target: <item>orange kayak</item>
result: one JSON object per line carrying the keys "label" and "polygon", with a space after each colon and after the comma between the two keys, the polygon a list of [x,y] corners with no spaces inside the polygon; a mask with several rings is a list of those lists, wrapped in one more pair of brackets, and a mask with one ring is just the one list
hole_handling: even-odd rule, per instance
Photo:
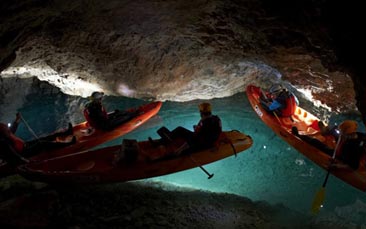
{"label": "orange kayak", "polygon": [[[81,123],[73,126],[73,134],[76,138],[76,143],[74,144],[52,150],[42,151],[35,155],[30,158],[31,161],[36,161],[48,159],[53,157],[57,157],[74,153],[86,150],[111,140],[115,139],[128,133],[145,123],[145,122],[158,113],[163,103],[159,101],[146,104],[136,108],[132,108],[126,111],[126,115],[132,115],[127,120],[127,121],[116,127],[112,130],[105,130],[95,129],[91,130],[86,122]],[[8,176],[14,173],[14,169],[10,168],[5,161],[0,164],[0,177]]]}
{"label": "orange kayak", "polygon": [[197,167],[201,167],[211,179],[214,174],[210,174],[201,166],[236,154],[250,148],[253,142],[250,136],[244,134],[237,131],[228,131],[223,133],[214,147],[196,152],[188,153],[182,153],[186,145],[183,139],[178,138],[169,143],[156,146],[149,141],[124,140],[122,145],[118,145],[99,149],[92,151],[81,152],[53,158],[47,160],[25,164],[18,167],[18,172],[27,179],[52,183],[96,183],[121,182],[154,177],[173,173]]}
{"label": "orange kayak", "polygon": [[262,93],[261,89],[253,85],[249,85],[246,89],[246,94],[251,105],[261,120],[275,132],[281,138],[305,156],[322,168],[330,171],[330,173],[347,183],[360,190],[366,191],[366,175],[365,160],[363,159],[360,163],[359,167],[356,171],[350,167],[339,159],[335,158],[335,164],[341,166],[334,166],[329,168],[332,155],[326,153],[319,148],[292,133],[292,127],[297,127],[299,135],[304,135],[316,139],[324,144],[328,148],[334,150],[336,143],[334,137],[333,139],[325,138],[320,132],[319,128],[313,124],[319,120],[317,117],[305,110],[297,106],[294,113],[291,117],[281,117],[268,112],[263,108],[260,102],[260,97]]}

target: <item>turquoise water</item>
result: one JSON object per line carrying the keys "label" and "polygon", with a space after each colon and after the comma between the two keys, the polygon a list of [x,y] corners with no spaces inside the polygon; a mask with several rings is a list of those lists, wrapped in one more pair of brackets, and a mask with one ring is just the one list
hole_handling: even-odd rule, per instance
{"label": "turquoise water", "polygon": [[[221,117],[224,130],[238,130],[252,136],[254,143],[251,148],[239,154],[205,166],[205,169],[214,174],[213,178],[208,180],[206,175],[198,168],[164,176],[148,179],[166,182],[179,186],[190,187],[216,192],[232,193],[247,197],[255,201],[266,201],[272,204],[282,204],[293,210],[308,213],[315,194],[322,185],[326,172],[310,161],[278,137],[260,120],[252,109],[244,93],[240,93],[231,97],[211,100],[215,114]],[[68,96],[61,94],[47,96],[36,94],[32,94],[23,99],[23,106],[18,108],[27,122],[38,135],[46,134],[57,128],[65,127],[70,120],[74,124],[84,120],[81,110],[83,104],[88,101],[82,98]],[[316,220],[327,220],[366,224],[366,197],[364,193],[331,176],[326,187],[326,198],[325,205]],[[145,140],[149,137],[158,138],[156,130],[163,125],[173,130],[178,125],[191,129],[199,120],[197,105],[202,101],[180,102],[164,102],[159,114],[144,125],[129,134],[100,146],[121,144],[123,138]],[[118,97],[105,97],[104,104],[108,110],[129,108],[143,104],[148,101]],[[25,126],[21,124],[17,134],[25,139],[31,139],[32,136]],[[0,120],[8,122],[14,111],[9,111]],[[340,121],[333,117],[333,121]]]}

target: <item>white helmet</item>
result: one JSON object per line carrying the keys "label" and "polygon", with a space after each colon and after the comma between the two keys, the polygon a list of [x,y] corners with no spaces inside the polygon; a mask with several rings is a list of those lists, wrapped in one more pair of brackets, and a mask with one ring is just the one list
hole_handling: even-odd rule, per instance
{"label": "white helmet", "polygon": [[273,84],[275,85],[271,86],[270,91],[270,93],[276,93],[281,91],[282,89],[283,91],[283,86],[280,84]]}
{"label": "white helmet", "polygon": [[91,94],[91,98],[92,100],[96,100],[101,99],[104,95],[104,93],[102,92],[98,92],[96,91]]}

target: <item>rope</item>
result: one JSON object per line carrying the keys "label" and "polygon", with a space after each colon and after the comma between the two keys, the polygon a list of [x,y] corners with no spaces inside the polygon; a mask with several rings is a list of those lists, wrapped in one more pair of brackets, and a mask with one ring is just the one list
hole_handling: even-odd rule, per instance
{"label": "rope", "polygon": [[[232,142],[229,138],[226,137],[220,141],[224,143],[229,143],[231,146],[233,150],[235,157],[237,157],[237,152]],[[239,132],[241,131],[235,130],[231,130],[231,132]]]}

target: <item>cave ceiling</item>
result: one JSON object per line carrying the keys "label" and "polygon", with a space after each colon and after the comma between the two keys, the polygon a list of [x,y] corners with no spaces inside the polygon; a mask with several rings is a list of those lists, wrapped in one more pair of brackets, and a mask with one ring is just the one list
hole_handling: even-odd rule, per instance
{"label": "cave ceiling", "polygon": [[106,94],[158,100],[185,101],[195,99],[207,99],[229,96],[242,91],[250,82],[263,85],[282,80],[300,93],[304,91],[304,99],[333,112],[361,112],[362,117],[366,117],[366,99],[363,61],[361,57],[364,51],[364,37],[359,34],[360,8],[356,3],[335,1],[313,1],[309,0],[295,1],[284,0],[276,1],[263,0],[227,1],[221,0],[205,1],[201,0],[193,1],[180,0],[176,1],[126,1],[108,0],[104,1],[86,0],[73,1],[69,0],[34,0],[14,1],[6,0],[1,2],[0,15],[0,47],[1,93],[5,96],[6,88],[5,84],[9,79],[34,77],[58,87],[64,93],[87,97],[93,90],[103,90]]}

